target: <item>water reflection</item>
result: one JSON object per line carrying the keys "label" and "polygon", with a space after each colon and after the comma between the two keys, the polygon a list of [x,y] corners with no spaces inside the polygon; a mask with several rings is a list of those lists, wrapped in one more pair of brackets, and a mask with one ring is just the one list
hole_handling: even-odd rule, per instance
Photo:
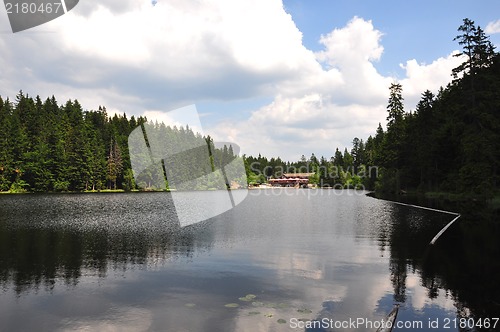
{"label": "water reflection", "polygon": [[81,276],[95,275],[104,279],[108,270],[123,270],[142,265],[150,267],[175,259],[180,256],[190,257],[198,250],[209,250],[211,243],[210,234],[206,232],[199,233],[196,244],[193,233],[197,227],[181,229],[175,215],[171,199],[167,194],[158,193],[146,195],[118,195],[114,194],[96,195],[38,195],[2,197],[0,211],[0,281],[6,289],[11,282],[15,292],[19,294],[32,288],[37,289],[41,286],[48,290],[54,289],[55,280],[62,279],[69,285],[76,285]]}
{"label": "water reflection", "polygon": [[[407,287],[409,283],[416,283],[407,281],[408,272],[418,275],[418,280],[427,292],[421,295],[420,305],[412,304],[412,309],[429,307],[428,300],[438,299],[441,294],[445,293],[447,298],[452,300],[456,317],[478,322],[500,316],[500,289],[497,284],[500,279],[500,263],[497,258],[500,253],[500,245],[498,241],[500,234],[499,211],[489,208],[485,202],[475,201],[453,202],[430,200],[420,198],[420,202],[412,197],[406,199],[413,203],[460,212],[462,216],[456,224],[447,231],[445,236],[441,237],[435,246],[426,245],[426,235],[437,231],[434,222],[441,227],[449,220],[449,216],[443,215],[439,221],[424,212],[418,212],[418,218],[411,217],[407,208],[397,205],[390,217],[394,220],[390,236],[391,252],[390,270],[394,293],[394,301],[402,303],[407,302]],[[474,330],[491,330],[479,327]]]}
{"label": "water reflection", "polygon": [[[401,304],[400,319],[408,321],[417,319],[467,317],[498,317],[498,263],[491,257],[498,257],[498,230],[492,222],[489,229],[474,227],[474,219],[466,216],[431,248],[428,241],[450,220],[448,215],[398,205],[360,195],[349,195],[331,190],[319,191],[313,196],[306,190],[292,190],[287,193],[275,194],[266,190],[254,192],[237,208],[204,223],[180,229],[167,193],[132,194],[11,196],[0,197],[0,279],[4,293],[0,299],[0,319],[9,331],[35,329],[42,322],[45,330],[92,329],[194,331],[289,331],[291,319],[319,320],[326,318],[340,321],[359,317],[380,321],[397,302]],[[23,315],[35,316],[31,321],[22,320]],[[249,294],[256,296],[249,301],[242,300]],[[236,309],[225,305],[237,303]]]}

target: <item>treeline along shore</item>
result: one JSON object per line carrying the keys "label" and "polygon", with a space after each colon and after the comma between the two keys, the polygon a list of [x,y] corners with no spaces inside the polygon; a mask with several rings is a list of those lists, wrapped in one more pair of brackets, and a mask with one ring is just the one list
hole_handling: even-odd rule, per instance
{"label": "treeline along shore", "polygon": [[[54,96],[43,101],[39,96],[33,98],[20,91],[13,102],[8,99],[0,99],[0,191],[14,193],[37,192],[123,191],[142,190],[181,189],[183,188],[169,188],[160,177],[164,177],[164,172],[158,172],[159,167],[152,167],[135,176],[132,170],[128,140],[130,133],[138,127],[146,125],[156,137],[158,141],[180,149],[207,144],[212,169],[219,169],[225,166],[226,174],[236,186],[246,185],[243,171],[229,165],[232,160],[239,158],[230,145],[216,148],[210,136],[203,137],[188,127],[169,127],[162,123],[150,122],[144,117],[129,117],[125,114],[109,116],[104,106],[96,110],[84,111],[77,100],[70,100],[59,106]],[[197,159],[203,154],[187,154],[191,159],[175,163],[178,187],[205,174],[195,166],[202,163]],[[220,173],[215,172],[204,178],[205,182],[197,184],[195,189],[214,189],[221,183]],[[150,161],[148,151],[142,151],[134,156],[144,164]]]}
{"label": "treeline along shore", "polygon": [[[20,91],[12,102],[8,97],[0,98],[0,192],[55,192],[121,190],[155,190],[147,180],[136,183],[131,166],[127,138],[136,127],[148,124],[163,135],[165,140],[175,136],[180,142],[203,140],[212,147],[210,158],[213,167],[221,166],[236,158],[243,158],[248,184],[265,183],[270,178],[279,178],[283,173],[304,172],[313,173],[308,181],[323,187],[361,188],[391,193],[415,191],[424,192],[444,192],[490,199],[499,194],[500,128],[500,57],[482,29],[471,20],[465,18],[455,39],[463,49],[459,55],[465,61],[451,72],[454,80],[435,94],[427,89],[413,111],[404,110],[402,85],[396,82],[389,87],[386,125],[379,124],[373,135],[365,139],[353,138],[351,149],[336,150],[332,157],[311,155],[292,162],[283,160],[279,157],[251,156],[237,156],[231,147],[214,148],[211,136],[203,137],[188,127],[167,127],[163,124],[148,122],[147,118],[122,115],[109,116],[104,106],[94,110],[83,110],[78,100],[69,100],[60,105],[54,96],[43,100],[38,96],[34,98]],[[234,180],[244,186],[244,177]],[[204,189],[212,188],[209,179]],[[186,170],[186,181],[191,173]]]}

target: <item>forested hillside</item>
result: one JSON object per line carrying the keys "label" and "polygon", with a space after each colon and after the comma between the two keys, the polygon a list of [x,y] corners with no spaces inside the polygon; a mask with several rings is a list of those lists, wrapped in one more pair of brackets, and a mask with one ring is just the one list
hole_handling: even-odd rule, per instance
{"label": "forested hillside", "polygon": [[402,86],[397,83],[391,85],[388,107],[387,129],[384,133],[380,125],[375,138],[369,137],[367,141],[367,153],[374,164],[381,166],[381,177],[377,187],[383,191],[397,192],[401,190],[440,191],[467,194],[485,198],[491,197],[498,191],[499,181],[500,139],[500,57],[481,28],[475,26],[473,21],[465,18],[458,30],[460,34],[455,39],[463,48],[463,52],[457,56],[465,56],[465,62],[450,73],[455,78],[447,87],[443,88],[435,95],[429,91],[424,92],[414,111],[406,112],[403,107],[403,95]]}
{"label": "forested hillside", "polygon": [[[39,95],[34,99],[20,91],[14,102],[0,97],[0,191],[21,192],[47,192],[88,191],[110,189],[118,189],[131,190],[135,189],[154,190],[165,187],[165,181],[151,178],[164,175],[145,172],[139,175],[140,182],[136,184],[131,167],[128,142],[129,135],[135,128],[144,125],[163,142],[180,147],[201,140],[203,144],[210,143],[210,160],[205,162],[205,166],[219,169],[235,158],[231,146],[215,148],[212,140],[209,136],[203,137],[188,128],[167,127],[161,123],[147,123],[147,119],[115,115],[110,117],[102,106],[96,111],[83,111],[78,101],[68,101],[59,107],[55,97],[47,98],[43,103]],[[193,160],[183,160],[176,163],[177,186],[199,175],[200,170],[189,163]],[[216,173],[207,179],[207,189],[222,182]],[[234,174],[226,174],[241,182]],[[231,173],[234,167],[225,168]],[[146,152],[146,159],[150,160]],[[178,165],[185,165],[184,169]]]}
{"label": "forested hillside", "polygon": [[75,191],[111,188],[119,188],[123,185],[131,186],[133,181],[128,154],[127,139],[132,129],[144,122],[144,118],[135,119],[134,117],[127,119],[125,115],[109,117],[105,108],[99,107],[98,111],[83,111],[78,101],[67,101],[63,106],[59,106],[55,98],[47,98],[43,103],[40,97],[32,98],[20,91],[13,103],[8,99],[0,99],[0,190],[17,192],[22,191]]}

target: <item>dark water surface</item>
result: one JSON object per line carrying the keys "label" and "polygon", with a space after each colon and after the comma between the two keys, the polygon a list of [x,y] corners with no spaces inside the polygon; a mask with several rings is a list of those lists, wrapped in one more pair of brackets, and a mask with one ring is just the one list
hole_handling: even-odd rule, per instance
{"label": "dark water surface", "polygon": [[[169,193],[32,195],[1,195],[0,201],[0,331],[7,331],[266,331],[375,331],[372,325],[378,324],[397,303],[401,306],[397,320],[408,325],[393,331],[458,331],[460,323],[469,324],[491,320],[490,330],[500,330],[500,322],[492,329],[496,317],[500,317],[498,228],[491,215],[481,213],[463,217],[432,247],[427,244],[441,228],[453,218],[449,215],[400,205],[366,196],[361,191],[289,190],[252,190],[245,201],[232,210],[202,223],[180,229]],[[203,195],[228,195],[224,192],[184,193],[193,197],[193,204]],[[304,328],[305,320],[330,323],[315,329]]]}

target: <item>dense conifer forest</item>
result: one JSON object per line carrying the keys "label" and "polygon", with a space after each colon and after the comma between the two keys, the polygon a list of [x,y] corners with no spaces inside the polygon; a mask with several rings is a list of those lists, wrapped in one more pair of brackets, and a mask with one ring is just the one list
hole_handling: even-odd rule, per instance
{"label": "dense conifer forest", "polygon": [[[96,111],[83,111],[79,102],[70,100],[60,107],[54,96],[43,101],[39,96],[33,98],[20,91],[14,102],[0,99],[0,191],[19,192],[54,192],[120,190],[201,189],[221,189],[221,184],[226,185],[221,172],[211,172],[224,166],[228,177],[237,185],[245,185],[244,177],[238,177],[244,170],[230,164],[237,156],[231,145],[216,146],[210,136],[203,137],[188,127],[167,127],[162,123],[148,122],[147,118],[122,115],[109,116],[103,106]],[[163,150],[186,149],[187,153],[176,156],[177,160],[168,160],[176,166],[176,188],[169,187],[162,178],[165,174],[160,165],[154,165],[134,177],[131,165],[129,137],[132,131],[140,127],[149,129],[149,139],[164,143]],[[144,164],[150,164],[151,160],[146,148],[145,151],[135,151],[135,161]],[[190,146],[206,146],[206,159],[203,164],[198,160],[204,153],[189,153]],[[209,175],[205,181],[183,189],[182,185],[207,173]],[[191,165],[203,165],[209,168],[205,169]]]}
{"label": "dense conifer forest", "polygon": [[[353,138],[351,149],[337,150],[329,159],[312,155],[293,162],[285,161],[278,157],[243,156],[248,183],[263,183],[270,177],[280,177],[283,173],[304,172],[314,173],[309,180],[323,187],[374,189],[394,193],[413,190],[425,192],[438,191],[468,194],[487,199],[498,193],[500,150],[500,57],[481,28],[465,18],[458,30],[460,34],[455,38],[463,49],[464,63],[452,71],[454,80],[435,95],[430,90],[424,91],[414,111],[405,111],[403,100],[404,89],[397,81],[389,87],[386,130],[380,123],[374,134],[366,139]],[[131,167],[128,143],[128,137],[135,128],[148,123],[147,118],[122,115],[108,116],[105,106],[89,111],[83,109],[78,100],[69,100],[60,106],[54,96],[43,101],[38,95],[34,99],[20,91],[13,101],[0,97],[0,191],[21,192],[49,192],[151,189],[147,182],[136,184]],[[166,128],[163,124],[149,123],[152,127],[166,133],[171,132],[187,141],[204,140],[210,145],[214,143],[209,136],[202,137],[188,128]],[[236,153],[226,147],[218,149],[212,148],[211,164],[226,163],[236,157]]]}
{"label": "dense conifer forest", "polygon": [[60,107],[54,96],[43,101],[39,96],[33,98],[20,91],[13,103],[8,99],[0,99],[0,190],[13,192],[32,191],[36,192],[98,190],[108,188],[132,188],[132,177],[127,146],[127,138],[132,129],[144,122],[144,118],[136,119],[132,116],[129,120],[125,115],[109,117],[105,108],[100,108],[96,111],[84,111],[77,100],[70,100]]}

